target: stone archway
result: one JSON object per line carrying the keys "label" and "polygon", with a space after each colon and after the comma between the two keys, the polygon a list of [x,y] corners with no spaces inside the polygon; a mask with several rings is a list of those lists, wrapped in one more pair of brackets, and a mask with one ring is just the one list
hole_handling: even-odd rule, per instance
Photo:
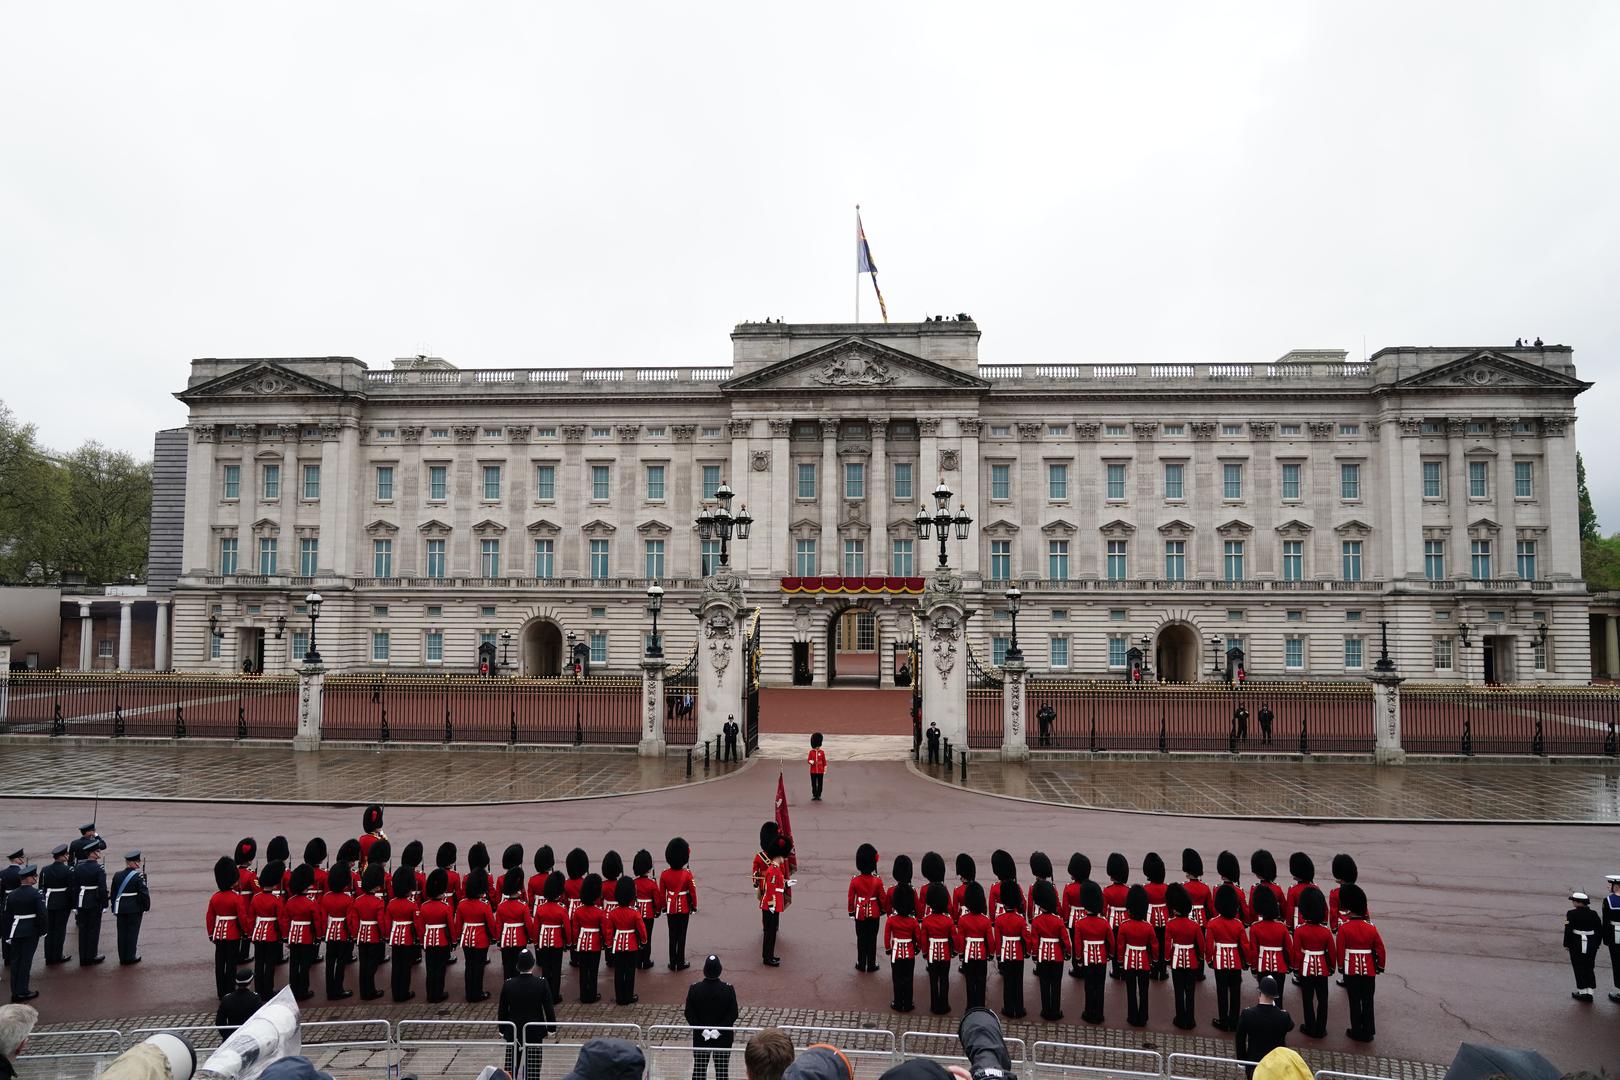
{"label": "stone archway", "polygon": [[525,625],[521,632],[521,674],[530,677],[554,677],[562,674],[564,646],[561,628],[554,622],[545,618],[535,618]]}
{"label": "stone archway", "polygon": [[883,630],[875,608],[868,603],[854,602],[845,605],[832,613],[827,624],[826,635],[827,685],[854,685],[883,686]]}
{"label": "stone archway", "polygon": [[1175,621],[1161,626],[1157,633],[1154,645],[1155,668],[1159,682],[1190,683],[1198,681],[1201,655],[1199,634],[1194,626],[1187,622]]}

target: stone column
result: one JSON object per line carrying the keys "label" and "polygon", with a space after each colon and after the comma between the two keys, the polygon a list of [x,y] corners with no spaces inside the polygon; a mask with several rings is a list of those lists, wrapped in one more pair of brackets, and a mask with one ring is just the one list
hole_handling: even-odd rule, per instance
{"label": "stone column", "polygon": [[133,601],[129,599],[120,600],[120,619],[119,640],[117,654],[117,665],[119,671],[129,671],[131,666],[132,613]]}
{"label": "stone column", "polygon": [[153,670],[158,671],[166,671],[170,669],[169,652],[169,635],[170,599],[161,599],[156,602],[154,637],[154,657]]}
{"label": "stone column", "polygon": [[1400,685],[1406,680],[1392,672],[1372,674],[1375,732],[1375,763],[1379,765],[1406,765],[1406,755],[1401,743]]}
{"label": "stone column", "polygon": [[730,567],[724,567],[705,580],[699,611],[698,651],[697,661],[699,678],[697,742],[721,738],[723,725],[740,711],[746,668],[744,632],[745,603],[738,578]]}
{"label": "stone column", "polygon": [[[791,418],[772,418],[767,421],[770,438],[770,497],[755,511],[757,532],[752,534],[762,539],[756,541],[769,552],[768,569],[781,568],[781,574],[794,573],[794,546],[791,531],[796,480],[790,440],[792,422]],[[785,543],[785,548],[774,548],[775,543]]]}
{"label": "stone column", "polygon": [[642,688],[641,709],[643,724],[638,750],[639,756],[664,757],[666,750],[666,742],[664,736],[664,686],[665,664],[663,659],[643,658],[640,664],[642,671]]}
{"label": "stone column", "polygon": [[1003,664],[1003,713],[1004,727],[1001,757],[1003,761],[1028,761],[1029,749],[1026,736],[1026,665],[1022,659],[1010,660]]}
{"label": "stone column", "polygon": [[840,420],[823,418],[821,422],[823,445],[817,494],[820,507],[819,561],[822,575],[838,575],[842,573],[840,542],[837,528],[840,499],[837,471],[837,437]]}
{"label": "stone column", "polygon": [[1604,616],[1605,631],[1604,674],[1611,678],[1620,677],[1620,616]]}
{"label": "stone column", "polygon": [[941,568],[931,577],[923,597],[923,639],[920,669],[913,676],[927,679],[923,695],[923,727],[936,723],[942,736],[958,748],[965,748],[967,740],[967,655],[966,620],[970,613],[961,590],[961,579],[948,568]]}
{"label": "stone column", "polygon": [[298,721],[293,743],[294,751],[317,751],[320,747],[322,736],[324,665],[315,664],[300,667],[298,671],[299,679]]}
{"label": "stone column", "polygon": [[[961,503],[984,525],[989,520],[981,499],[981,470],[979,450],[979,436],[982,423],[976,418],[962,418],[957,421],[962,438],[959,463],[960,473]],[[969,577],[979,577],[981,572],[981,539],[976,536],[960,545],[962,572]],[[922,484],[924,471],[919,464],[916,481],[919,498],[925,497],[930,488]],[[917,564],[918,574],[922,575],[926,562],[920,559]],[[1073,480],[1078,483],[1078,473]]]}
{"label": "stone column", "polygon": [[9,716],[9,674],[11,658],[11,647],[15,640],[4,628],[0,626],[0,724],[6,723]]}
{"label": "stone column", "polygon": [[871,431],[871,449],[867,494],[868,519],[871,526],[871,542],[873,549],[869,554],[868,573],[887,575],[893,571],[890,562],[891,541],[887,531],[890,509],[890,495],[887,454],[887,434],[890,420],[887,416],[870,419]]}
{"label": "stone column", "polygon": [[91,605],[87,603],[80,603],[79,607],[80,629],[79,652],[79,671],[91,671],[93,653],[92,649],[93,633],[93,621],[91,613]]}

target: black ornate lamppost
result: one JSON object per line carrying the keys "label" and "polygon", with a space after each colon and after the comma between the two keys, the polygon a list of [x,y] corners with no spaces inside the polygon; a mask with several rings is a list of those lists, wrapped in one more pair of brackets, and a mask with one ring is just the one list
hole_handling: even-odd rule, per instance
{"label": "black ornate lamppost", "polygon": [[1017,619],[1020,608],[1021,592],[1015,585],[1008,588],[1004,594],[1007,602],[1011,620],[1011,641],[1004,659],[1008,662],[1021,662],[1023,658],[1017,635]]}
{"label": "black ornate lamppost", "polygon": [[664,591],[662,587],[654,583],[647,588],[647,609],[652,618],[652,629],[650,639],[646,648],[646,658],[651,659],[662,659],[663,655],[660,636],[658,630],[658,617],[662,607]]}
{"label": "black ornate lamppost", "polygon": [[502,652],[501,667],[504,669],[509,668],[509,648],[512,637],[512,634],[509,628],[501,631],[500,637],[502,646]]}
{"label": "black ornate lamppost", "polygon": [[718,539],[721,545],[720,556],[720,566],[725,567],[729,565],[729,544],[734,534],[738,541],[748,540],[753,519],[748,513],[745,504],[741,505],[737,514],[733,516],[728,506],[736,494],[723,482],[713,495],[719,505],[712,511],[706,503],[695,521],[700,540]]}
{"label": "black ornate lamppost", "polygon": [[1395,672],[1396,664],[1389,654],[1388,645],[1387,620],[1380,620],[1381,636],[1381,645],[1380,656],[1374,665],[1374,671],[1386,674]]}
{"label": "black ornate lamppost", "polygon": [[914,524],[918,540],[929,541],[931,531],[937,538],[940,546],[938,567],[942,569],[948,566],[947,545],[954,525],[956,539],[964,541],[968,538],[969,530],[973,520],[962,505],[953,517],[948,506],[954,493],[942,481],[932,494],[936,505],[934,514],[930,515],[925,507],[920,507],[914,520]]}
{"label": "black ornate lamppost", "polygon": [[304,659],[305,665],[318,665],[322,662],[317,646],[317,624],[323,601],[321,594],[317,591],[312,591],[306,595],[305,600],[310,622],[310,634],[308,647]]}

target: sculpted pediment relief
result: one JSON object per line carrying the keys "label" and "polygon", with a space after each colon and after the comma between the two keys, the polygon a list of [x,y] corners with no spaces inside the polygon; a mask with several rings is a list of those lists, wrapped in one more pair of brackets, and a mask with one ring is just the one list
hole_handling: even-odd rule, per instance
{"label": "sculpted pediment relief", "polygon": [[1592,384],[1555,371],[1489,350],[1481,350],[1403,379],[1394,385],[1395,389],[1433,388],[1438,389],[1485,389],[1489,390],[1522,388],[1584,390]]}
{"label": "sculpted pediment relief", "polygon": [[1063,519],[1058,519],[1042,525],[1040,531],[1044,534],[1050,536],[1073,536],[1077,530],[1073,524]]}
{"label": "sculpted pediment relief", "polygon": [[1364,537],[1370,534],[1372,527],[1359,520],[1353,519],[1337,525],[1333,531],[1341,536],[1354,537]]}
{"label": "sculpted pediment relief", "polygon": [[1007,537],[1015,534],[1020,530],[1018,525],[1005,519],[1000,519],[983,528],[984,535],[998,538]]}
{"label": "sculpted pediment relief", "polygon": [[1101,526],[1099,530],[1105,537],[1116,538],[1128,538],[1137,531],[1135,525],[1120,519],[1115,519]]}
{"label": "sculpted pediment relief", "polygon": [[1239,519],[1233,519],[1217,527],[1217,533],[1222,536],[1247,536],[1253,532],[1253,526]]}
{"label": "sculpted pediment relief", "polygon": [[383,534],[392,535],[398,532],[398,527],[395,523],[382,519],[376,519],[367,525],[364,531],[371,535]]}
{"label": "sculpted pediment relief", "polygon": [[1168,538],[1184,538],[1192,535],[1194,528],[1191,524],[1179,519],[1175,519],[1159,526],[1157,530],[1160,534]]}
{"label": "sculpted pediment relief", "polygon": [[1280,536],[1287,538],[1301,538],[1313,532],[1313,526],[1297,519],[1292,519],[1277,526],[1275,530]]}
{"label": "sculpted pediment relief", "polygon": [[582,532],[588,536],[604,537],[616,532],[616,526],[601,519],[594,519],[582,526]]}
{"label": "sculpted pediment relief", "polygon": [[188,403],[201,400],[224,398],[307,397],[348,397],[341,388],[268,361],[247,364],[242,368],[176,394],[177,398]]}
{"label": "sculpted pediment relief", "polygon": [[671,530],[670,526],[654,518],[637,525],[636,531],[645,536],[666,536],[670,534]]}
{"label": "sculpted pediment relief", "polygon": [[451,532],[451,526],[446,523],[436,519],[431,519],[418,525],[419,532],[426,536],[439,537],[447,535]]}
{"label": "sculpted pediment relief", "polygon": [[492,519],[485,518],[471,527],[475,533],[503,533],[507,531],[505,525]]}
{"label": "sculpted pediment relief", "polygon": [[559,524],[546,519],[539,519],[526,525],[526,531],[533,535],[544,535],[553,536],[561,532]]}
{"label": "sculpted pediment relief", "polygon": [[849,337],[722,383],[722,391],[774,391],[793,390],[827,392],[851,391],[864,392],[895,390],[988,390],[989,383],[918,356],[858,337]]}

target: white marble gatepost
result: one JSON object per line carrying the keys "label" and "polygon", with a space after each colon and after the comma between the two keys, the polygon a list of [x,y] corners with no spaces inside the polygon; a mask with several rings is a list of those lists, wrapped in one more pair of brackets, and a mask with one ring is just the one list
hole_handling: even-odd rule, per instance
{"label": "white marble gatepost", "polygon": [[323,707],[323,694],[325,667],[319,664],[312,664],[298,668],[299,681],[298,718],[293,744],[294,751],[314,751],[320,748],[322,737]]}
{"label": "white marble gatepost", "polygon": [[924,593],[922,619],[924,637],[920,670],[914,676],[928,679],[923,689],[923,726],[937,725],[943,737],[959,749],[967,746],[967,656],[966,621],[970,612],[961,591],[961,580],[948,568],[939,568],[930,579]]}
{"label": "white marble gatepost", "polygon": [[1026,693],[1026,681],[1027,669],[1023,659],[1008,659],[1003,666],[1003,715],[1004,727],[1001,757],[1003,761],[1026,762],[1030,756],[1027,738]]}
{"label": "white marble gatepost", "polygon": [[90,604],[81,602],[79,606],[80,629],[79,648],[79,671],[91,671],[93,652],[93,621]]}
{"label": "white marble gatepost", "polygon": [[119,640],[117,654],[117,663],[119,671],[129,671],[131,666],[132,641],[133,625],[132,618],[133,600],[123,599],[120,604]]}
{"label": "white marble gatepost", "polygon": [[162,672],[170,669],[169,654],[169,632],[170,600],[161,599],[156,602],[154,636],[154,657],[153,670]]}
{"label": "white marble gatepost", "polygon": [[1375,730],[1375,763],[1379,765],[1406,765],[1406,756],[1402,744],[1399,686],[1406,680],[1392,672],[1372,674]]}
{"label": "white marble gatepost", "polygon": [[638,751],[639,756],[662,757],[666,752],[666,741],[664,735],[664,689],[665,661],[661,658],[643,658],[640,663],[642,674],[642,693],[641,700],[642,728]]}
{"label": "white marble gatepost", "polygon": [[9,675],[11,659],[11,648],[16,640],[4,628],[0,626],[0,724],[6,723],[9,716]]}
{"label": "white marble gatepost", "polygon": [[723,566],[705,580],[699,611],[697,740],[700,744],[714,738],[719,747],[725,723],[741,710],[746,665],[743,616],[744,602],[739,580],[730,566]]}

